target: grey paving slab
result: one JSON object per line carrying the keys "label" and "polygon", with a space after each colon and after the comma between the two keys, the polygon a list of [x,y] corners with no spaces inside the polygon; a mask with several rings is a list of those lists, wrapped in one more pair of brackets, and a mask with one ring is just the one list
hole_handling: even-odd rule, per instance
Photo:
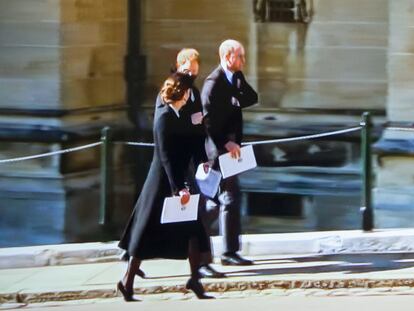
{"label": "grey paving slab", "polygon": [[[142,262],[141,269],[146,272],[147,277],[146,279],[136,278],[136,283],[150,285],[161,284],[174,282],[178,279],[186,279],[189,277],[190,273],[188,261],[184,260],[150,260]],[[127,264],[122,262],[107,264],[108,269],[92,278],[85,283],[85,285],[98,284],[112,284],[123,277],[126,270]]]}
{"label": "grey paving slab", "polygon": [[33,269],[11,269],[9,270],[5,270],[1,271],[0,276],[0,292],[2,293],[9,292],[13,292],[13,288],[12,290],[13,285],[18,284],[32,275],[36,273]]}
{"label": "grey paving slab", "polygon": [[101,285],[103,286],[111,284],[115,283],[114,282],[114,280],[120,279],[123,275],[127,266],[126,264],[119,262],[115,262],[117,263],[111,263],[103,264],[101,265],[106,267],[99,273],[95,275],[90,278],[84,283],[81,285],[88,286]]}
{"label": "grey paving slab", "polygon": [[[414,277],[414,262],[410,259],[399,259],[399,255],[393,254],[398,258],[394,260],[389,258],[376,260],[362,256],[350,256],[341,258],[314,256],[302,256],[288,258],[284,256],[278,259],[273,256],[270,260],[263,257],[254,258],[256,264],[252,266],[241,267],[214,265],[217,270],[225,272],[228,277],[219,282],[248,282],[282,280],[320,280],[335,279],[339,280],[356,279],[375,279],[379,280],[396,279]],[[68,290],[113,289],[116,283],[122,276],[126,268],[126,264],[122,262],[110,263],[90,264],[4,270],[0,270],[1,292],[16,292],[21,291],[30,292],[52,290]],[[143,262],[142,267],[149,278],[144,279],[136,278],[136,287],[169,286],[176,284],[183,284],[189,276],[188,262],[184,260],[179,261],[173,260],[149,260]],[[217,282],[217,280],[207,279],[202,281],[207,284]]]}
{"label": "grey paving slab", "polygon": [[[90,279],[105,270],[106,266],[103,264],[88,264],[86,265],[51,266],[47,267],[33,268],[33,273],[26,278],[18,282],[16,282],[7,289],[10,291],[18,291],[35,289],[39,290],[46,289],[60,289],[71,288],[84,285]],[[2,275],[2,271],[0,275]]]}
{"label": "grey paving slab", "polygon": [[[255,266],[241,267],[214,265],[217,270],[225,272],[229,276],[221,281],[232,282],[243,280],[253,281],[260,280],[297,280],[301,279],[310,280],[329,278],[344,279],[355,278],[359,279],[368,278],[373,278],[377,279],[390,278],[394,279],[399,278],[414,277],[414,262],[410,260],[386,260],[373,262],[369,260],[365,261],[348,256],[348,260],[327,259],[317,257],[299,257],[299,259],[290,259],[286,258],[267,260],[257,258]],[[22,269],[0,270],[0,275],[2,292],[9,291],[56,289],[67,289],[98,286],[102,288],[113,286],[122,276],[127,265],[121,261],[115,263],[107,263],[43,267]],[[182,282],[189,277],[188,261],[166,260],[150,260],[143,263],[142,268],[149,278],[145,279],[137,278],[136,283],[140,286],[150,286]],[[212,282],[206,278],[205,282]]]}

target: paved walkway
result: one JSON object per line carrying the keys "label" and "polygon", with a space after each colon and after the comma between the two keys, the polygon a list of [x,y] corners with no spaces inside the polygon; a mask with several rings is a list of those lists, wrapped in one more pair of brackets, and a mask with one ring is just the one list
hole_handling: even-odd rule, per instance
{"label": "paved walkway", "polygon": [[[203,282],[207,290],[218,294],[235,292],[254,293],[276,290],[281,293],[296,291],[310,291],[314,290],[339,293],[344,290],[364,291],[369,288],[379,291],[388,291],[397,289],[413,295],[414,281],[414,273],[413,230],[385,230],[368,234],[360,232],[346,232],[346,237],[339,232],[330,232],[328,236],[321,233],[308,233],[283,235],[262,236],[261,242],[255,237],[244,236],[245,241],[253,240],[264,245],[259,248],[263,253],[265,241],[272,246],[273,239],[296,241],[291,243],[305,247],[296,249],[296,254],[283,254],[283,249],[279,248],[280,254],[270,253],[274,249],[269,247],[269,253],[260,255],[244,250],[248,258],[253,259],[255,264],[247,267],[225,267],[215,263],[215,268],[226,273],[229,277],[222,279],[204,279]],[[11,267],[0,269],[0,303],[24,302],[28,303],[48,301],[105,298],[116,297],[115,285],[124,272],[126,264],[117,260],[110,243],[105,245],[106,252],[101,249],[97,251],[96,244],[74,244],[56,247],[62,249],[71,248],[72,262],[68,256],[62,262],[49,260],[57,255],[52,246],[43,247],[45,251],[40,253],[44,260],[42,266]],[[154,294],[172,294],[186,297],[194,295],[185,290],[184,285],[189,276],[188,261],[168,260],[150,260],[143,263],[142,269],[148,274],[146,279],[137,278],[135,284],[136,292],[141,295]],[[324,240],[323,245],[329,245],[330,253],[326,252],[299,254],[300,250],[307,250],[309,246],[305,242],[311,243]],[[17,256],[18,251],[29,256],[28,248],[1,249],[0,254],[3,259],[13,253],[18,258],[16,266],[21,266],[24,256]],[[95,246],[95,253],[103,256],[84,257],[90,253],[91,246]],[[353,240],[354,246],[344,247],[346,240]],[[366,252],[361,252],[360,245],[367,245]],[[371,244],[366,244],[366,238],[377,241]],[[35,250],[39,255],[39,248],[29,248]]]}

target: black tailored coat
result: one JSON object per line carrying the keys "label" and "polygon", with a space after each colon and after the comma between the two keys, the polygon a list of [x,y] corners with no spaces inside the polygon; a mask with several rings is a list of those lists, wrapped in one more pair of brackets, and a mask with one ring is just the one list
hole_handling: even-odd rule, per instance
{"label": "black tailored coat", "polygon": [[204,83],[201,95],[202,103],[205,117],[204,117],[207,133],[212,139],[217,149],[219,154],[227,152],[224,146],[228,141],[232,141],[240,145],[243,138],[243,129],[242,108],[248,107],[258,102],[258,95],[254,90],[246,81],[243,74],[239,72],[233,74],[233,83],[229,82],[222,67],[218,66],[206,79]]}
{"label": "black tailored coat", "polygon": [[[194,86],[190,89],[192,90],[192,94],[187,101],[185,106],[182,107],[180,111],[180,118],[183,118],[185,123],[188,127],[188,132],[191,133],[193,146],[193,162],[192,164],[196,166],[201,163],[206,162],[208,159],[205,150],[205,140],[207,135],[205,127],[203,122],[200,124],[192,124],[191,116],[196,113],[203,112],[203,107],[201,102],[201,98],[199,90]],[[159,94],[156,100],[155,115],[155,120],[162,109],[159,108],[163,108],[164,104]]]}
{"label": "black tailored coat", "polygon": [[188,257],[188,249],[189,239],[198,238],[200,252],[210,251],[209,241],[200,220],[195,221],[164,224],[160,223],[163,202],[165,198],[175,194],[185,186],[190,159],[200,157],[204,150],[198,150],[197,136],[192,132],[187,118],[177,116],[171,107],[162,103],[159,98],[154,119],[154,141],[155,145],[153,158],[148,175],[129,222],[119,243],[120,248],[127,250],[129,254],[140,259],[161,258],[183,259]]}

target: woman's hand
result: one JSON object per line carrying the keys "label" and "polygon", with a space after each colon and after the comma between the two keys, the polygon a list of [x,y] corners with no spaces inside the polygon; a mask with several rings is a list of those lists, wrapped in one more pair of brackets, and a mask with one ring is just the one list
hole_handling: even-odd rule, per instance
{"label": "woman's hand", "polygon": [[179,191],[179,195],[181,199],[181,204],[184,205],[188,203],[190,199],[190,193],[188,189],[186,188],[184,188]]}

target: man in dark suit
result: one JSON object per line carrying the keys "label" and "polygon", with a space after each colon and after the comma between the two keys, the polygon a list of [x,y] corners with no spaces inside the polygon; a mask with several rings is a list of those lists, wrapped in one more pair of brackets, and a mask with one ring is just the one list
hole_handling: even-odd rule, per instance
{"label": "man in dark suit", "polygon": [[[258,102],[258,95],[247,82],[242,72],[245,61],[245,51],[243,45],[235,40],[225,40],[219,47],[220,64],[206,79],[204,83],[201,96],[204,113],[204,121],[208,134],[214,143],[216,151],[215,158],[219,155],[229,152],[233,158],[240,158],[240,147],[243,136],[243,129],[242,108],[248,107]],[[240,215],[240,191],[237,176],[232,176],[222,181],[220,185],[220,192],[218,198],[220,205],[219,227],[223,240],[224,251],[220,262],[224,265],[251,265],[252,261],[243,258],[237,253],[240,249],[241,220]]]}
{"label": "man in dark suit", "polygon": [[[193,84],[191,91],[190,96],[186,104],[181,111],[182,116],[189,119],[188,123],[193,125],[191,130],[197,135],[204,137],[199,141],[203,141],[206,136],[205,129],[203,122],[203,108],[201,103],[200,92]],[[177,54],[176,63],[176,71],[190,74],[195,79],[199,72],[200,57],[198,51],[192,48],[184,48]],[[201,277],[216,278],[221,278],[225,277],[225,274],[217,271],[211,266],[213,260],[211,252],[201,253],[201,265],[199,269],[199,273]],[[205,201],[203,196],[202,210],[200,212],[203,223],[206,227],[206,232],[208,229],[206,223]],[[194,175],[196,167],[191,167],[190,172]],[[194,184],[189,186],[196,187],[195,179],[193,182]]]}

